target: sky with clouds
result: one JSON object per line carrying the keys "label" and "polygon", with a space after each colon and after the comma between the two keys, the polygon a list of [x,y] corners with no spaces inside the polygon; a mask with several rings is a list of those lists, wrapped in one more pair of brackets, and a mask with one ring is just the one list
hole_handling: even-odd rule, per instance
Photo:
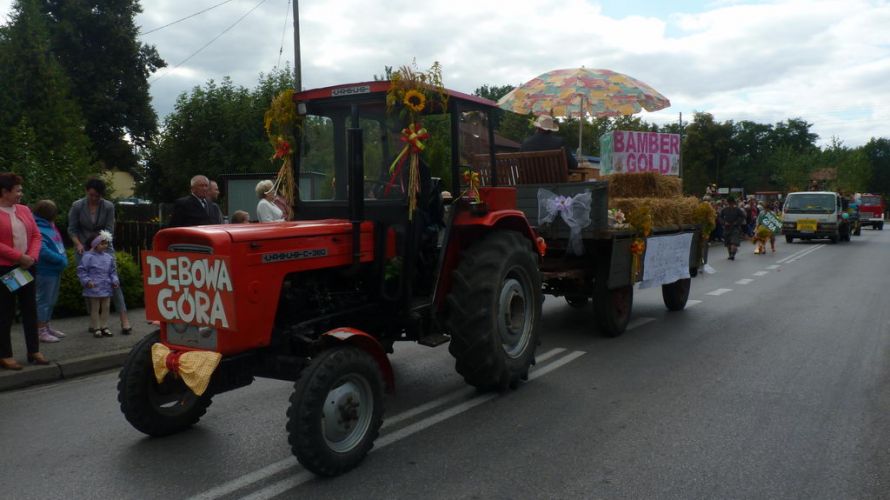
{"label": "sky with clouds", "polygon": [[[847,146],[860,146],[873,137],[890,137],[890,1],[884,0],[679,0],[669,1],[607,0],[514,0],[507,2],[468,0],[299,0],[303,89],[370,80],[387,66],[397,67],[415,61],[422,70],[439,60],[447,87],[469,93],[483,85],[518,85],[548,70],[573,67],[604,68],[628,74],[651,85],[671,100],[671,108],[641,116],[654,123],[691,119],[694,112],[709,112],[718,120],[748,120],[769,124],[795,117],[808,121],[824,146],[835,136]],[[141,37],[143,42],[154,45],[169,65],[151,77],[153,104],[161,117],[170,112],[178,95],[206,82],[229,76],[237,84],[253,88],[260,73],[294,60],[292,7],[287,0],[231,0],[217,8]],[[136,23],[146,32],[221,3],[225,0],[144,0]],[[8,13],[13,0],[0,0],[0,13]]]}

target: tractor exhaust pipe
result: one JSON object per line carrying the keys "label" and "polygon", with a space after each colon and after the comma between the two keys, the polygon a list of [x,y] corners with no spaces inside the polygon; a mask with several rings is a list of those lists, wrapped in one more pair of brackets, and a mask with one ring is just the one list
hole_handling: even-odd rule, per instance
{"label": "tractor exhaust pipe", "polygon": [[348,182],[348,215],[352,225],[353,255],[353,268],[357,270],[360,264],[361,250],[360,242],[361,234],[361,225],[364,219],[364,180],[362,128],[348,128],[347,133],[347,144],[348,156],[347,160]]}

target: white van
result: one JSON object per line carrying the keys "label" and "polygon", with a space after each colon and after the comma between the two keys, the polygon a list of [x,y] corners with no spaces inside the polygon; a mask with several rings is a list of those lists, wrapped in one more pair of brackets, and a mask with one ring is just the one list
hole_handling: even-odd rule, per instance
{"label": "white van", "polygon": [[826,191],[789,192],[783,206],[783,221],[782,228],[787,243],[791,243],[796,238],[808,240],[818,238],[827,238],[833,243],[843,240],[849,240],[849,225],[844,217],[842,198],[838,193]]}

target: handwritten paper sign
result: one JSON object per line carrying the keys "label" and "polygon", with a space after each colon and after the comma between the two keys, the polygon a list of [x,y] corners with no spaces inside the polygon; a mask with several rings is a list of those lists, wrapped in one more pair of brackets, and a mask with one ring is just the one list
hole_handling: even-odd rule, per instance
{"label": "handwritten paper sign", "polygon": [[646,241],[643,278],[639,285],[641,289],[675,282],[680,279],[690,278],[689,269],[691,245],[694,233],[684,233],[673,235],[650,237]]}
{"label": "handwritten paper sign", "polygon": [[601,158],[600,169],[603,174],[654,172],[664,175],[679,176],[680,146],[680,134],[632,131],[612,131],[602,136],[600,141],[601,149]]}
{"label": "handwritten paper sign", "polygon": [[229,329],[236,329],[234,310],[234,295],[228,258],[202,254],[163,252],[144,252],[143,257],[143,273],[145,296],[145,310],[147,319],[156,321],[175,322]]}

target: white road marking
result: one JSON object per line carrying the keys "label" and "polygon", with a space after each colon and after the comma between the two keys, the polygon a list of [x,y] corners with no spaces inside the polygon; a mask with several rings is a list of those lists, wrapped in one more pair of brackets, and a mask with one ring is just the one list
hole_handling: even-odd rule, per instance
{"label": "white road marking", "polygon": [[758,277],[767,275],[770,272],[766,271],[760,271],[753,273],[754,276],[758,276]]}
{"label": "white road marking", "polygon": [[689,308],[699,304],[703,302],[700,300],[688,300],[685,307],[688,309]]}
{"label": "white road marking", "polygon": [[655,321],[655,318],[649,317],[640,317],[630,321],[625,330],[631,330],[638,327],[653,321]]}
{"label": "white road marking", "polygon": [[769,265],[771,266],[767,266],[768,271],[769,270],[773,270],[778,269],[782,266],[778,265]]}
{"label": "white road marking", "polygon": [[[295,458],[291,456],[192,497],[192,499],[217,499],[295,466],[300,470],[290,477],[274,483],[247,496],[239,497],[245,499],[262,499],[273,498],[316,477],[311,472],[301,469]],[[434,414],[398,430],[378,438],[372,451],[378,450],[434,425],[471,409],[499,396],[499,393],[485,393]],[[582,351],[574,351],[553,362],[539,368],[531,368],[529,375],[529,382],[545,375],[573,361],[586,353]],[[566,350],[563,348],[556,348],[536,358],[540,362]],[[455,392],[436,401],[441,401],[454,397]],[[403,413],[392,418],[404,420]],[[414,408],[405,413],[414,412]],[[421,406],[428,406],[431,402]]]}
{"label": "white road marking", "polygon": [[737,284],[741,285],[745,285],[749,284],[755,280],[751,279],[745,278],[747,279],[741,279],[735,282]]}
{"label": "white road marking", "polygon": [[[414,417],[435,408],[459,399],[467,399],[477,392],[474,388],[464,388],[455,391],[389,418],[386,418],[380,429],[384,429],[400,422]],[[536,363],[541,363],[566,350],[563,348],[555,348],[543,354],[536,356]]]}
{"label": "white road marking", "polygon": [[717,296],[719,296],[732,291],[732,289],[722,288],[720,288],[713,291],[707,293],[706,295]]}
{"label": "white road marking", "polygon": [[798,251],[789,256],[779,260],[775,262],[779,264],[793,262],[825,246],[825,244],[820,244],[815,246]]}

